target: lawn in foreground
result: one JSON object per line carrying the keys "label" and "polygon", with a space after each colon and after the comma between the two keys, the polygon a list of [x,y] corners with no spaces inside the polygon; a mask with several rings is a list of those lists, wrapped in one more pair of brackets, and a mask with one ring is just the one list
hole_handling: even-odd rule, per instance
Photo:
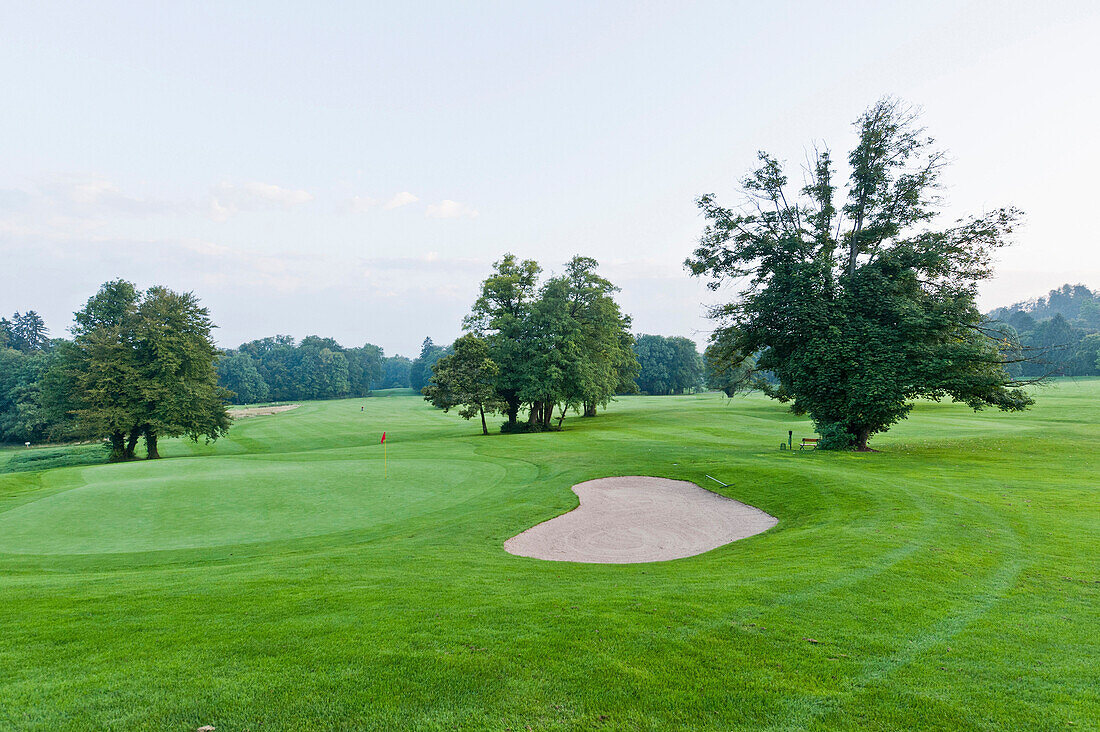
{"label": "lawn in foreground", "polygon": [[[1025,415],[979,414],[948,404],[920,404],[911,419],[875,441],[876,454],[792,454],[776,450],[788,429],[808,437],[809,426],[762,397],[623,398],[595,420],[570,419],[561,434],[480,437],[478,426],[433,410],[415,397],[308,403],[291,412],[245,420],[214,446],[169,442],[162,461],[0,474],[0,729],[189,729],[208,723],[225,730],[328,729],[1088,729],[1100,716],[1100,603],[1098,467],[1100,448],[1100,380],[1043,389],[1036,407]],[[573,483],[623,473],[691,480],[778,516],[779,525],[767,532],[696,557],[656,564],[586,565],[543,562],[504,553],[505,538],[576,506]],[[388,478],[378,438],[388,431]],[[731,483],[722,490],[706,473]]]}

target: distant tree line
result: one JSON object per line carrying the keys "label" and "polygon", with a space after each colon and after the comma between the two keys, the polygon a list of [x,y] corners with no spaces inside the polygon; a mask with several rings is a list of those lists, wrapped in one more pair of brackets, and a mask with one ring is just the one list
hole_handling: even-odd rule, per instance
{"label": "distant tree line", "polygon": [[231,403],[244,404],[268,401],[297,401],[368,396],[373,389],[412,388],[419,390],[426,384],[436,360],[451,352],[449,347],[436,346],[430,337],[424,340],[419,358],[412,360],[402,356],[385,357],[381,347],[368,343],[360,347],[346,348],[330,337],[308,336],[299,342],[289,335],[277,335],[241,344],[238,348],[222,351],[217,364],[218,384],[233,393]]}
{"label": "distant tree line", "polygon": [[219,384],[235,393],[231,400],[237,403],[252,403],[268,401],[294,401],[365,396],[370,393],[371,385],[383,377],[384,371],[382,348],[369,344],[356,348],[345,348],[331,338],[308,336],[297,342],[292,336],[278,335],[244,343],[236,349],[223,352],[217,364]]}
{"label": "distant tree line", "polygon": [[78,440],[107,440],[113,460],[133,459],[138,442],[144,440],[147,458],[159,458],[158,440],[163,437],[216,438],[227,431],[230,422],[224,404],[229,393],[216,384],[215,363],[219,355],[210,335],[212,325],[208,312],[191,293],[177,293],[160,286],[141,291],[122,279],[105,283],[75,316],[71,340],[49,338],[44,322],[32,311],[0,322],[0,441]]}
{"label": "distant tree line", "polygon": [[385,357],[381,348],[371,344],[347,349],[331,338],[308,336],[299,342],[285,334],[251,341],[235,349],[219,350],[213,345],[209,315],[193,296],[155,287],[143,292],[123,280],[106,283],[75,316],[72,339],[51,339],[43,319],[33,310],[0,319],[0,442],[71,441],[108,438],[114,460],[133,459],[137,445],[144,440],[148,457],[158,457],[158,438],[184,435],[214,439],[223,434],[230,424],[223,405],[367,396],[374,389],[424,387],[436,361],[453,351],[426,338],[418,358]]}
{"label": "distant tree line", "polygon": [[41,378],[52,361],[52,342],[42,318],[33,310],[22,315],[16,311],[11,320],[0,317],[0,442],[37,440],[47,433],[49,425],[43,420],[39,396]]}
{"label": "distant tree line", "polygon": [[1100,294],[1084,286],[1067,284],[1043,297],[994,310],[988,316],[1007,342],[1020,345],[1013,352],[1016,358],[1008,366],[1009,374],[1022,377],[1063,376],[1100,376]]}

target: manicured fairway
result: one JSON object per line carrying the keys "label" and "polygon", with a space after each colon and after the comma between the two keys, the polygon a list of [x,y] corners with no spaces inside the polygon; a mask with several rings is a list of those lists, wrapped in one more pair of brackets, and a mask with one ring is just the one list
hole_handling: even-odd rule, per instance
{"label": "manicured fairway", "polygon": [[[433,410],[416,397],[309,403],[289,412],[241,421],[215,446],[168,442],[163,461],[0,474],[0,729],[67,730],[230,730],[412,729],[774,729],[1097,729],[1100,711],[1100,381],[1064,382],[1040,392],[1037,406],[1025,415],[977,414],[951,404],[921,404],[911,419],[873,442],[878,454],[793,454],[776,450],[788,429],[809,437],[808,425],[762,397],[730,400],[716,396],[621,399],[595,420],[568,419],[565,433],[480,437],[479,425]],[[688,480],[763,509],[780,520],[775,529],[698,556],[657,564],[587,565],[540,561],[506,554],[501,545],[510,536],[576,506],[573,483],[611,475],[649,475]],[[378,438],[388,431],[388,479]],[[16,453],[0,450],[0,469]],[[732,484],[722,490],[706,473]]]}

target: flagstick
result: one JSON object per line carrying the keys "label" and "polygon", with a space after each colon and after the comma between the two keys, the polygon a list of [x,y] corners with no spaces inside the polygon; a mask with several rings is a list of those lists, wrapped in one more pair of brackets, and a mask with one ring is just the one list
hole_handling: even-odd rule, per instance
{"label": "flagstick", "polygon": [[388,445],[383,441],[384,451],[384,470],[385,472],[384,477],[388,480]]}

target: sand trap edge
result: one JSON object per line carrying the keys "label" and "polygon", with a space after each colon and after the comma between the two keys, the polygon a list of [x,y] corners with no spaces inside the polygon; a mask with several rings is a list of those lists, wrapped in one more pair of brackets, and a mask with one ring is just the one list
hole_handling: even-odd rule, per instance
{"label": "sand trap edge", "polygon": [[695,556],[766,531],[778,524],[778,519],[755,507],[713,492],[688,481],[648,476],[612,476],[581,482],[571,487],[580,500],[576,508],[535,525],[506,540],[503,547],[509,554],[543,560],[585,563],[647,563]]}

